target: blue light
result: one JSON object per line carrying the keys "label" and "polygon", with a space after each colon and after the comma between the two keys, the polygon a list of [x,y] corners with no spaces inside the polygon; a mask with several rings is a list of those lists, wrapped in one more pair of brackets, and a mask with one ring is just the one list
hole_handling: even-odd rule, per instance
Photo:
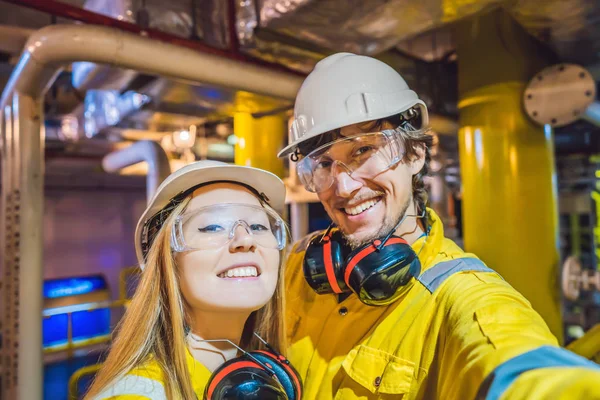
{"label": "blue light", "polygon": [[67,343],[67,332],[68,314],[60,314],[43,319],[42,323],[43,325],[43,344],[44,348],[52,346],[62,345]]}
{"label": "blue light", "polygon": [[[73,342],[83,341],[109,335],[111,331],[110,321],[111,315],[109,308],[102,308],[88,311],[88,310],[76,312],[72,314],[72,336]],[[43,344],[44,348],[67,345],[68,341],[68,319],[69,317],[67,313],[62,313],[43,319]]]}
{"label": "blue light", "polygon": [[101,309],[86,311],[81,311],[72,314],[72,330],[73,340],[77,341],[89,339],[96,337],[110,334],[111,331],[110,326],[110,318],[111,316],[109,308],[103,308]]}
{"label": "blue light", "polygon": [[200,87],[199,90],[200,94],[210,99],[217,100],[219,100],[223,98],[223,96],[220,90],[215,88],[209,87]]}
{"label": "blue light", "polygon": [[101,276],[96,276],[82,277],[50,280],[44,281],[43,290],[44,298],[51,299],[72,296],[85,294],[100,290],[105,290],[107,286],[105,279]]}

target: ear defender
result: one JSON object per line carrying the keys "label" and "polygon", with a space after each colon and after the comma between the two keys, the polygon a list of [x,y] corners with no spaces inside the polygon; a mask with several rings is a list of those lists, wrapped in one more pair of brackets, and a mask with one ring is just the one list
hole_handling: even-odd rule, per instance
{"label": "ear defender", "polygon": [[346,284],[343,273],[347,255],[351,253],[351,249],[346,244],[339,230],[330,228],[323,234],[318,235],[312,238],[307,247],[304,258],[303,265],[304,276],[307,282],[316,293],[321,294],[327,294],[332,293],[339,294],[351,292]]}
{"label": "ear defender", "polygon": [[401,289],[414,277],[419,275],[421,266],[417,255],[409,244],[402,238],[390,235],[380,240],[376,240],[353,251],[348,247],[340,231],[330,227],[324,234],[316,236],[311,240],[306,250],[303,265],[304,276],[307,282],[316,293],[323,294],[333,293],[338,294],[354,292],[362,302],[368,305],[386,305],[396,300],[401,294]]}
{"label": "ear defender", "polygon": [[239,399],[258,400],[301,400],[302,386],[299,375],[286,358],[275,352],[261,350],[248,352],[241,356],[228,361],[214,371],[206,387],[204,395],[204,400],[235,400]]}
{"label": "ear defender", "polygon": [[368,305],[386,305],[395,301],[403,293],[400,289],[407,285],[412,278],[419,275],[421,268],[420,261],[412,248],[403,238],[391,236],[386,242],[376,240],[371,244],[357,249],[348,256],[344,273],[344,281],[359,298],[362,302]]}

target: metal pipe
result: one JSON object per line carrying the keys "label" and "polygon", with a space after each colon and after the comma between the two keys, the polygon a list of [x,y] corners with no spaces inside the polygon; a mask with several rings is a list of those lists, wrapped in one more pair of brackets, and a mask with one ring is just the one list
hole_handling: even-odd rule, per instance
{"label": "metal pipe", "polygon": [[148,140],[144,140],[135,143],[128,147],[111,153],[105,156],[102,161],[102,165],[105,171],[111,173],[115,173],[124,168],[142,162],[147,162],[148,166],[146,194],[147,192],[147,202],[149,203],[161,182],[172,173],[171,172],[168,158],[164,150],[158,143]]}
{"label": "metal pipe", "polygon": [[[76,61],[87,61],[113,65],[182,80],[216,85],[290,100],[294,100],[302,81],[301,77],[289,73],[270,70],[248,63],[199,52],[165,43],[153,41],[148,38],[104,27],[79,25],[54,25],[43,28],[32,35],[27,43],[26,48],[7,85],[4,93],[15,91],[37,98],[49,84],[62,65]],[[1,104],[5,104],[4,96]]]}
{"label": "metal pipe", "polygon": [[581,118],[594,125],[598,127],[600,127],[600,103],[599,101],[595,101],[591,104],[590,104],[583,114]]}
{"label": "metal pipe", "polygon": [[2,199],[3,215],[1,248],[3,277],[2,322],[2,334],[5,345],[0,349],[3,374],[2,393],[4,399],[42,399],[42,306],[43,264],[42,253],[43,245],[42,230],[44,198],[43,193],[43,124],[41,101],[16,93],[5,98],[6,106],[2,108],[0,113],[2,177]]}

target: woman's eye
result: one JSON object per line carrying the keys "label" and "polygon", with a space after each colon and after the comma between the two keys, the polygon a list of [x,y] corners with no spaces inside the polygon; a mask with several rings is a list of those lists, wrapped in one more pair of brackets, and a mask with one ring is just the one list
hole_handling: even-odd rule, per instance
{"label": "woman's eye", "polygon": [[266,231],[270,230],[264,225],[260,224],[253,224],[251,225],[250,226],[252,231]]}
{"label": "woman's eye", "polygon": [[213,233],[222,231],[225,229],[221,226],[216,224],[212,224],[202,228],[198,228],[198,231],[205,233]]}

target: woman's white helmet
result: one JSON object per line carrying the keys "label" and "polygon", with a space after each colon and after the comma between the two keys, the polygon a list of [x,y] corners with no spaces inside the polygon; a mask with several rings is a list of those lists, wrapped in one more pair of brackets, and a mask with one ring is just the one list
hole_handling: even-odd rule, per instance
{"label": "woman's white helmet", "polygon": [[416,107],[420,113],[423,127],[428,125],[427,107],[410,88],[400,74],[388,65],[374,58],[347,53],[338,53],[320,60],[303,83],[296,98],[293,120],[290,131],[290,144],[278,153],[279,158],[294,152],[300,143],[332,130],[359,123],[384,118],[399,114]]}
{"label": "woman's white helmet", "polygon": [[135,234],[135,251],[141,268],[144,269],[145,257],[143,248],[150,245],[147,224],[150,219],[166,207],[173,198],[193,188],[206,183],[224,181],[243,184],[254,189],[277,213],[282,214],[284,210],[286,190],[283,181],[276,175],[268,171],[256,168],[229,164],[222,162],[210,160],[202,160],[187,165],[168,176],[159,186],[137,224]]}

